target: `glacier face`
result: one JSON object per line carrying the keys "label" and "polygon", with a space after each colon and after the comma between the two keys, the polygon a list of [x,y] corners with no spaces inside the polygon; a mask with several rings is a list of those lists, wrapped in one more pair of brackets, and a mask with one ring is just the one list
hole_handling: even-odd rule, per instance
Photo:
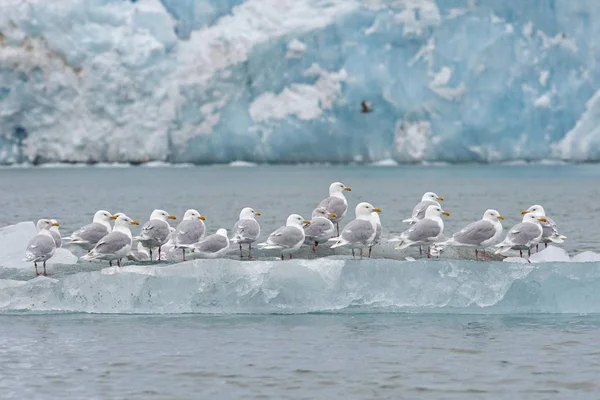
{"label": "glacier face", "polygon": [[[399,162],[444,161],[448,162],[558,159],[578,161],[600,161],[600,90],[599,52],[594,43],[600,32],[600,11],[596,0],[483,1],[467,0],[68,0],[57,2],[39,0],[0,0],[0,163],[61,161],[74,162],[163,160],[173,162],[213,163],[240,160],[263,162],[368,162],[391,158]],[[360,113],[362,100],[371,102],[372,113]]]}

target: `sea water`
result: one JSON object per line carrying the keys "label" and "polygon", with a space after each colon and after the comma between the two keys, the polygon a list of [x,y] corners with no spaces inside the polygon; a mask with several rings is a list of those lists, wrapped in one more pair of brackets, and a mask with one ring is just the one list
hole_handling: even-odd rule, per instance
{"label": "sea water", "polygon": [[[315,259],[305,250],[298,256],[312,259],[277,262],[275,253],[259,253],[258,261],[239,261],[235,248],[225,260],[199,260],[177,263],[130,265],[120,270],[98,263],[57,264],[50,267],[51,277],[35,277],[32,266],[11,267],[11,259],[0,266],[0,391],[3,399],[40,398],[290,398],[444,398],[597,398],[600,348],[597,338],[600,331],[600,263],[521,264],[450,259],[402,261],[405,256],[418,257],[418,249],[400,253],[384,245],[375,249],[373,260],[353,260],[347,249],[334,254],[323,248],[324,259]],[[424,191],[434,191],[446,198],[442,206],[453,214],[446,221],[447,234],[480,217],[487,208],[496,208],[507,217],[505,229],[520,221],[520,210],[541,203],[568,239],[563,246],[572,256],[584,250],[599,251],[596,217],[600,167],[593,165],[529,166],[294,166],[151,168],[47,168],[0,170],[0,188],[4,201],[0,226],[46,217],[59,219],[63,236],[90,221],[96,209],[123,212],[144,222],[155,207],[181,216],[188,207],[206,214],[208,231],[232,227],[242,206],[251,206],[261,211],[262,238],[283,223],[290,212],[308,217],[332,181],[340,180],[354,189],[347,196],[351,207],[363,200],[383,209],[382,221],[386,238],[405,229],[402,223]]]}

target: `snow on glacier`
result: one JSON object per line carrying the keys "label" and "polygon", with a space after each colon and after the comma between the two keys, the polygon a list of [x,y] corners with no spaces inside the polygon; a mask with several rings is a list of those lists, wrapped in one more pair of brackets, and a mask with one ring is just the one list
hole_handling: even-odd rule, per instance
{"label": "snow on glacier", "polygon": [[[154,161],[209,163],[242,160],[256,162],[333,162],[393,160],[397,162],[542,160],[548,158],[579,161],[600,160],[600,134],[597,129],[600,71],[593,66],[600,62],[596,42],[600,12],[595,0],[539,2],[475,2],[468,0],[157,0],[132,1],[110,0],[20,1],[0,0],[0,162],[125,162]],[[360,113],[360,101],[370,101],[373,113]]]}

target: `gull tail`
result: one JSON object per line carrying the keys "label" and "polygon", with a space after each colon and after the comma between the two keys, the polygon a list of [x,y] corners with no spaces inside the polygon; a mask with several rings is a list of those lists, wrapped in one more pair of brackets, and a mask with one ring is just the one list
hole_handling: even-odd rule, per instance
{"label": "gull tail", "polygon": [[500,244],[493,247],[495,247],[498,249],[493,253],[496,254],[504,254],[510,250],[512,246]]}
{"label": "gull tail", "polygon": [[411,242],[409,242],[401,240],[395,248],[399,250],[402,250],[408,248],[411,244]]}
{"label": "gull tail", "polygon": [[259,245],[256,246],[261,249],[280,249],[281,247],[282,246],[267,243],[265,242],[257,244]]}
{"label": "gull tail", "polygon": [[551,241],[555,243],[564,243],[564,241],[567,237],[562,235],[556,234],[554,234],[550,236],[547,238]]}
{"label": "gull tail", "polygon": [[404,240],[399,237],[395,237],[390,239],[389,238],[388,242],[401,242]]}
{"label": "gull tail", "polygon": [[242,239],[237,236],[230,238],[230,242],[235,243],[239,243],[241,240]]}
{"label": "gull tail", "polygon": [[349,244],[349,242],[339,237],[338,237],[328,240],[331,241],[335,241],[335,243],[329,248],[335,248],[347,245]]}
{"label": "gull tail", "polygon": [[91,252],[88,253],[80,257],[80,260],[89,261],[95,260],[97,257],[96,255]]}
{"label": "gull tail", "polygon": [[403,220],[402,221],[402,222],[407,223],[411,224],[410,225],[414,224],[418,222],[417,220],[411,217],[411,218]]}

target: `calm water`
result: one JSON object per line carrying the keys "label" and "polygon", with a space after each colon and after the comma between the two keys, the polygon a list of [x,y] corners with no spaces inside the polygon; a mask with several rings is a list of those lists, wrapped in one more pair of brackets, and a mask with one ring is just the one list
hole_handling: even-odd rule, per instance
{"label": "calm water", "polygon": [[[205,315],[193,314],[123,315],[8,313],[0,315],[0,389],[2,399],[88,398],[99,399],[196,398],[362,398],[444,399],[487,398],[500,399],[599,398],[600,315],[551,314],[499,315],[458,315],[446,310],[444,314],[353,312],[351,308],[339,313],[280,315]],[[593,221],[598,213],[600,166],[465,166],[379,168],[371,167],[269,167],[8,169],[0,170],[0,188],[6,207],[0,215],[0,226],[44,216],[60,219],[65,234],[88,222],[96,209],[121,211],[144,222],[153,208],[163,208],[180,216],[186,208],[196,208],[206,215],[208,230],[232,226],[242,206],[251,205],[262,212],[261,223],[265,234],[280,225],[291,211],[306,216],[327,191],[330,181],[339,180],[354,188],[348,196],[351,205],[364,200],[383,208],[382,221],[387,234],[403,230],[401,222],[426,190],[445,196],[444,208],[453,213],[445,226],[450,233],[480,216],[488,208],[496,208],[507,217],[506,228],[520,220],[520,210],[535,203],[543,204],[568,239],[564,246],[571,254],[584,250],[599,250],[600,226]],[[597,286],[590,285],[586,292],[562,276],[561,287],[544,284],[539,291],[547,301],[549,291],[561,291],[561,305],[570,294],[593,302]],[[389,292],[399,282],[386,282],[384,275],[393,265],[377,269],[377,280],[358,263],[350,286],[355,287],[365,278],[372,292],[378,283]],[[88,277],[73,267],[55,276],[57,280],[69,279],[81,286],[110,282],[112,293],[126,290],[114,284],[127,276],[85,282]],[[190,291],[190,281],[156,279],[147,286],[147,295],[168,302],[169,292],[161,292],[161,284],[169,284],[169,290]],[[55,285],[43,293],[44,281],[30,289],[32,299],[42,293],[56,302],[80,288]],[[486,268],[498,275],[509,271],[482,263],[476,291],[497,279]],[[512,303],[536,302],[528,288],[536,285],[534,275],[524,292],[510,298]],[[288,264],[295,274],[270,284],[310,278],[300,273],[301,264]],[[446,274],[443,288],[452,290],[453,274]],[[219,292],[219,278],[212,275],[214,292]],[[232,278],[224,275],[221,285],[230,287]],[[288,287],[287,296],[299,296],[295,288]],[[11,279],[28,280],[33,277],[22,274]],[[426,275],[417,282],[426,291]],[[210,304],[211,290],[200,300]],[[586,273],[580,265],[577,280]],[[52,293],[59,286],[66,292]]]}

